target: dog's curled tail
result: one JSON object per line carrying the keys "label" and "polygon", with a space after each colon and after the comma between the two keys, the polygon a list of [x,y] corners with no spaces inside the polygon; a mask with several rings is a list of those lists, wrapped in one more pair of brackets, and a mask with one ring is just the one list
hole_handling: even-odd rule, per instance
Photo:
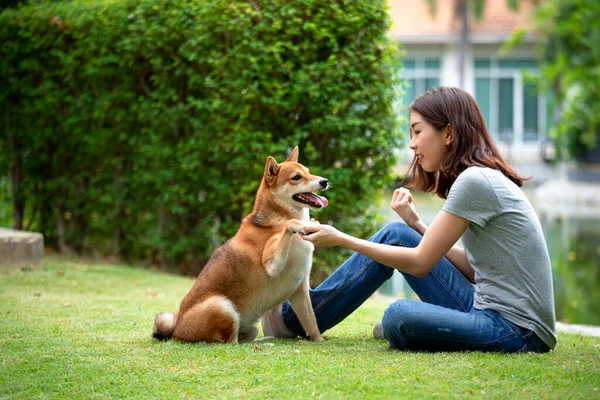
{"label": "dog's curled tail", "polygon": [[160,340],[167,340],[172,338],[177,319],[177,313],[171,312],[163,312],[156,315],[153,332],[153,338]]}

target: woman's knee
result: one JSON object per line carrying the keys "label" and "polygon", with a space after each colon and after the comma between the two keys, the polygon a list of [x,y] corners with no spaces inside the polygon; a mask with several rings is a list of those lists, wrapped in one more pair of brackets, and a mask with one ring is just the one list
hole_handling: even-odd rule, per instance
{"label": "woman's knee", "polygon": [[398,300],[387,308],[382,319],[383,338],[387,339],[391,346],[398,349],[406,349],[408,344],[407,333],[415,319],[415,311],[414,309],[417,302],[416,300]]}
{"label": "woman's knee", "polygon": [[406,247],[416,247],[419,243],[422,237],[417,231],[405,224],[400,222],[393,222],[383,227],[372,239],[376,242],[395,245],[400,245]]}

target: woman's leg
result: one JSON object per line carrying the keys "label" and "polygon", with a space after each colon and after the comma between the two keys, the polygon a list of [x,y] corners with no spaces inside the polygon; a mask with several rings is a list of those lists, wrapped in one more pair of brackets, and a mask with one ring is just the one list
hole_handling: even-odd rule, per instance
{"label": "woman's leg", "polygon": [[[424,278],[419,278],[403,273],[406,280],[422,301],[406,300],[399,300],[386,309],[382,323],[383,335],[394,348],[410,350],[445,351],[475,350],[484,351],[516,352],[521,351],[546,352],[549,348],[532,337],[532,331],[521,328],[501,317],[497,312],[490,310],[478,310],[473,307],[474,286],[444,257]],[[404,239],[416,246],[420,241],[420,234],[411,230],[402,235]]]}
{"label": "woman's leg", "polygon": [[[339,323],[360,306],[388,279],[392,276],[395,270],[358,253],[354,253],[346,262],[316,288],[310,291],[311,300],[319,328],[322,333]],[[470,309],[473,295],[473,287],[449,261],[443,259],[425,278],[416,278],[405,274],[407,281],[423,301],[430,301],[436,304],[455,309]],[[405,247],[416,247],[422,238],[420,234],[403,223],[393,223],[384,227],[369,240],[374,242]],[[289,303],[284,303],[281,311],[285,326],[298,335],[306,336]]]}
{"label": "woman's leg", "polygon": [[[436,265],[425,277],[420,278],[404,273],[402,273],[406,281],[417,295],[421,301],[456,310],[467,312],[472,308],[474,292],[474,287],[450,261],[444,257]],[[402,235],[406,247],[415,247],[420,243],[422,236],[417,232],[411,228],[404,225]]]}
{"label": "woman's leg", "polygon": [[530,339],[531,331],[521,328],[511,323],[492,310],[480,310],[472,308],[470,312],[464,312],[414,300],[399,300],[390,306],[386,311],[382,322],[383,328],[383,334],[392,347],[402,350],[445,351],[465,351],[524,352],[528,351],[537,352],[549,351],[537,345]]}

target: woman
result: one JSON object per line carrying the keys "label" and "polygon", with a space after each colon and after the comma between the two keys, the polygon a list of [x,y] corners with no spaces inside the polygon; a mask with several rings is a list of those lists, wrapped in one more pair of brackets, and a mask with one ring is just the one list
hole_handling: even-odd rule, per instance
{"label": "woman", "polygon": [[[315,221],[306,224],[304,238],[318,246],[343,246],[357,252],[310,294],[321,333],[333,327],[361,305],[397,268],[421,300],[398,300],[385,311],[381,325],[374,328],[374,336],[386,338],[392,347],[407,350],[452,351],[471,350],[509,352],[547,352],[556,346],[555,320],[550,260],[539,221],[531,205],[520,188],[524,180],[502,158],[487,131],[481,111],[472,96],[457,88],[440,87],[433,89],[418,97],[410,106],[410,146],[415,155],[411,168],[409,187],[436,194],[447,200],[429,228],[422,222],[413,205],[413,197],[408,189],[399,189],[394,192],[390,207],[406,222],[389,224],[367,241],[350,236],[328,225],[321,225]],[[265,336],[292,337],[305,335],[289,304],[267,313],[262,321]],[[454,245],[462,237],[464,249]]]}

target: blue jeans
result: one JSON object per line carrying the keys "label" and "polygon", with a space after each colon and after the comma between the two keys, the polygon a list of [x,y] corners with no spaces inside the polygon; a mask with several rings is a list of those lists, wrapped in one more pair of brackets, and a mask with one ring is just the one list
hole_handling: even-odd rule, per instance
{"label": "blue jeans", "polygon": [[[382,321],[383,334],[392,347],[403,350],[456,351],[472,350],[502,352],[547,352],[550,348],[530,330],[517,326],[491,310],[480,310],[473,307],[474,286],[444,257],[423,279],[403,273],[405,279],[421,300],[398,300],[385,311]],[[388,279],[392,276],[395,270],[358,253],[354,254],[331,275],[310,293],[312,304],[320,331],[324,332],[342,321],[362,304]],[[368,240],[375,242],[404,247],[416,247],[422,238],[420,234],[403,223],[391,223]],[[289,303],[283,303],[282,313],[285,325],[300,336],[305,334]]]}

